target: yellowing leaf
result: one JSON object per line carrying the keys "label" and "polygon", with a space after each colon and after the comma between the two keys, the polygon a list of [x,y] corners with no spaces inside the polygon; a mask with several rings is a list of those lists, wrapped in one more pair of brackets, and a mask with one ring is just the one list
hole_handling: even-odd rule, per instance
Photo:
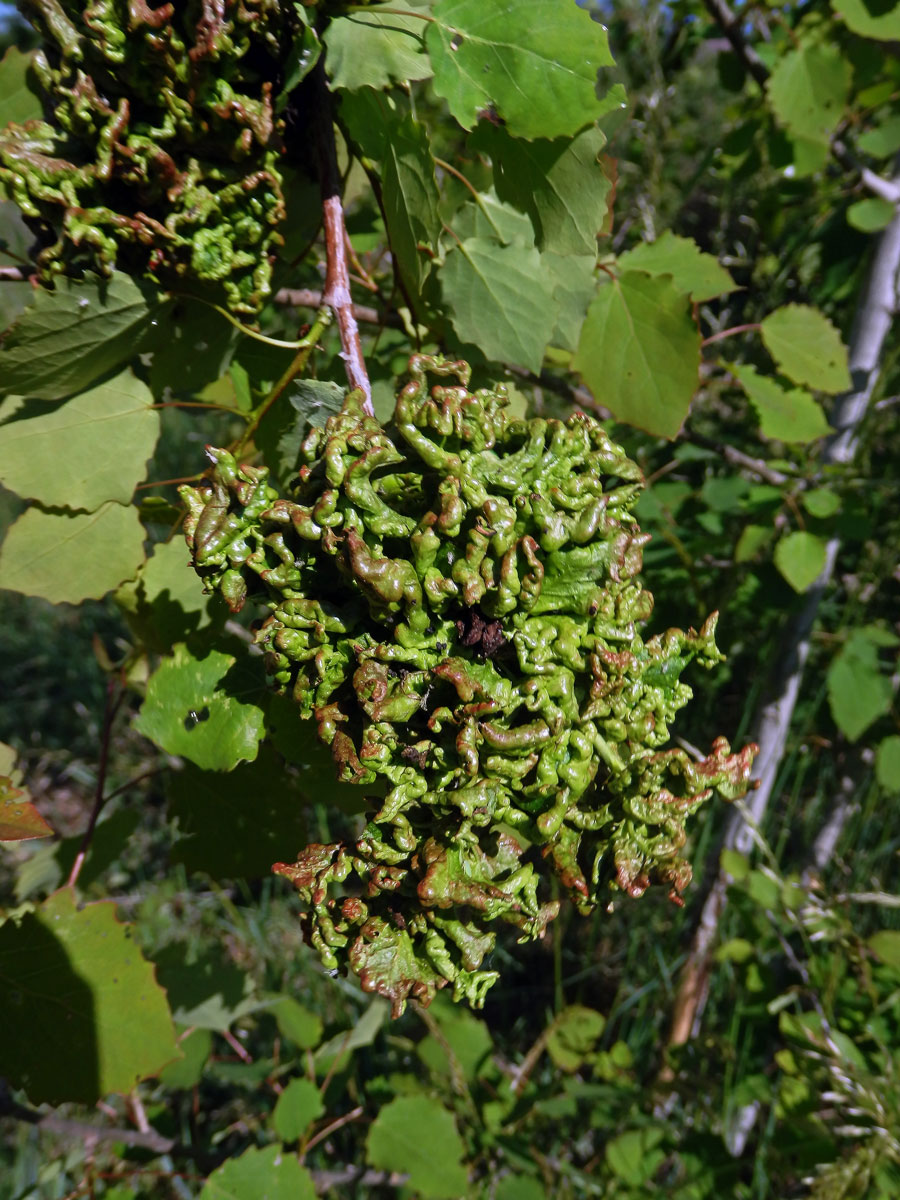
{"label": "yellowing leaf", "polygon": [[0,775],[0,842],[8,842],[26,840],[52,836],[53,830],[30,801],[25,791],[13,785],[8,777]]}

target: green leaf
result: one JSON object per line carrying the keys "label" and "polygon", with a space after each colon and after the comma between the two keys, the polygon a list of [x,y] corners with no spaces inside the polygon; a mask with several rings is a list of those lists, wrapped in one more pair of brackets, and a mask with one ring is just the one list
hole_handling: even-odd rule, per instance
{"label": "green leaf", "polygon": [[428,1068],[437,1075],[449,1078],[452,1073],[452,1066],[445,1046],[449,1047],[465,1078],[471,1081],[491,1065],[493,1044],[489,1030],[483,1021],[477,1019],[467,1008],[458,1005],[439,992],[431,1006],[431,1011],[440,1026],[441,1041],[430,1034],[417,1044],[416,1051]]}
{"label": "green leaf", "polygon": [[761,433],[765,437],[789,443],[807,443],[828,434],[831,430],[820,406],[809,393],[800,388],[786,389],[774,378],[761,375],[751,366],[744,364],[725,364],[728,370],[743,387],[759,416]]}
{"label": "green leaf", "polygon": [[555,1065],[568,1072],[576,1071],[593,1049],[606,1024],[605,1018],[598,1011],[579,1005],[571,1005],[562,1010],[553,1022],[547,1037],[547,1051]]}
{"label": "green leaf", "polygon": [[665,1131],[661,1128],[649,1128],[625,1131],[607,1143],[605,1154],[607,1162],[612,1172],[620,1179],[630,1184],[639,1185],[646,1183],[658,1169],[665,1156],[658,1144],[665,1138]]}
{"label": "green leaf", "polygon": [[803,44],[797,49],[788,51],[778,62],[766,85],[769,101],[779,123],[792,135],[814,142],[827,143],[841,118],[848,96],[852,73],[851,65],[835,46],[827,44]]}
{"label": "green leaf", "polygon": [[861,150],[877,158],[888,158],[900,150],[900,114],[888,116],[876,126],[865,131],[858,139],[858,145]]}
{"label": "green leaf", "polygon": [[372,789],[342,782],[336,778],[336,767],[330,751],[319,739],[315,720],[302,718],[295,701],[289,695],[270,695],[268,703],[266,721],[266,733],[272,744],[283,757],[300,768],[300,785],[302,793],[310,801],[335,805],[347,813],[358,813],[365,810],[368,803],[365,796],[373,794]]}
{"label": "green leaf", "polygon": [[755,524],[748,524],[742,531],[734,550],[734,559],[736,563],[744,563],[753,560],[762,549],[771,541],[774,531],[771,526],[762,526]]}
{"label": "green leaf", "polygon": [[[65,507],[72,510],[93,511],[109,500],[128,505],[137,484],[146,476],[146,467],[158,439],[160,427],[159,412],[151,408],[152,396],[148,388],[128,370],[62,404],[12,399],[0,404],[0,477],[5,485],[23,497],[36,499],[48,507]],[[97,452],[101,446],[115,447],[115,453]]]}
{"label": "green leaf", "polygon": [[[4,192],[0,186],[0,255],[0,266],[17,266],[20,259],[27,256],[28,249],[33,241],[33,236],[24,223],[21,212],[14,203],[2,200]],[[6,280],[0,287],[0,330],[8,329],[18,318],[35,296],[31,283]]]}
{"label": "green leaf", "polygon": [[8,776],[0,773],[0,842],[11,842],[42,838],[52,836],[54,831],[40,814],[28,797],[28,793],[14,785]]}
{"label": "green leaf", "polygon": [[784,578],[796,592],[801,593],[807,590],[818,578],[826,562],[826,546],[824,541],[815,535],[805,531],[795,531],[780,539],[776,546],[774,554],[775,565]]}
{"label": "green leaf", "polygon": [[878,232],[887,227],[892,220],[897,210],[896,205],[889,201],[880,197],[871,197],[859,201],[851,205],[847,211],[847,222],[854,228],[866,233]]}
{"label": "green leaf", "polygon": [[589,255],[596,258],[597,238],[606,217],[612,185],[599,159],[607,138],[596,126],[588,128],[574,138],[542,139],[527,142],[510,136],[506,129],[483,123],[472,140],[473,147],[489,155],[493,162],[495,187],[499,198],[526,211],[532,219],[539,249],[567,256]]}
{"label": "green leaf", "polygon": [[620,271],[639,270],[655,276],[669,274],[678,289],[692,296],[694,301],[702,302],[735,290],[737,286],[727,270],[721,266],[713,255],[702,252],[692,239],[679,236],[667,230],[652,243],[643,243],[618,257],[617,264]]}
{"label": "green leaf", "polygon": [[871,951],[886,964],[893,967],[900,967],[900,931],[892,930],[883,930],[870,935],[866,943]]}
{"label": "green leaf", "polygon": [[537,250],[514,244],[503,246],[485,238],[473,237],[460,242],[448,255],[440,271],[441,288],[453,328],[461,341],[476,345],[488,359],[520,365],[532,371],[538,371],[556,322],[556,307],[553,297],[553,282]]}
{"label": "green leaf", "polygon": [[397,1097],[380,1111],[369,1131],[366,1144],[368,1163],[375,1168],[409,1175],[408,1186],[427,1200],[454,1200],[468,1194],[467,1172],[463,1163],[465,1148],[456,1127],[453,1115],[436,1100],[426,1096]]}
{"label": "green leaf", "polygon": [[144,557],[143,543],[144,533],[136,508],[109,502],[93,513],[68,514],[44,511],[33,506],[21,515],[10,529],[0,551],[0,587],[44,598],[54,603],[78,603],[87,598],[98,599],[136,573]]}
{"label": "green leaf", "polygon": [[312,1176],[298,1161],[296,1155],[287,1152],[278,1144],[263,1148],[251,1147],[240,1156],[230,1158],[209,1176],[198,1200],[316,1200],[316,1192]]}
{"label": "green leaf", "polygon": [[553,298],[558,307],[558,318],[551,339],[553,345],[572,352],[576,351],[588,308],[596,290],[595,268],[596,256],[571,256],[545,251],[541,256],[542,264],[549,270],[553,283]]}
{"label": "green leaf", "polygon": [[759,869],[755,869],[750,871],[747,877],[747,892],[751,899],[760,907],[766,910],[777,910],[781,901],[781,885],[779,880],[773,877],[769,872]]}
{"label": "green leaf", "polygon": [[500,200],[492,187],[488,191],[480,193],[478,201],[467,201],[453,215],[453,231],[460,240],[474,237],[497,241],[504,245],[515,244],[530,248],[535,246],[534,230],[530,218],[516,207]]}
{"label": "green leaf", "polygon": [[317,1046],[321,1038],[323,1026],[321,1017],[298,1003],[292,996],[282,995],[271,1006],[270,1010],[276,1021],[280,1034],[300,1049],[312,1049]]}
{"label": "green leaf", "polygon": [[722,870],[729,875],[736,883],[745,879],[749,873],[749,863],[746,855],[729,848],[724,848],[720,856],[720,865]]}
{"label": "green leaf", "polygon": [[540,1181],[532,1176],[517,1174],[507,1174],[502,1178],[493,1194],[493,1200],[547,1200],[547,1193]]}
{"label": "green leaf", "polygon": [[306,1078],[297,1078],[290,1081],[279,1096],[271,1119],[273,1128],[280,1139],[286,1143],[297,1141],[309,1126],[314,1121],[324,1113],[325,1108],[319,1088],[315,1083]]}
{"label": "green leaf", "polygon": [[850,30],[862,36],[887,41],[900,40],[900,2],[888,0],[832,0],[832,5],[835,10],[844,20]]}
{"label": "green leaf", "polygon": [[[113,863],[119,861],[139,822],[139,814],[133,809],[121,808],[114,812],[106,811],[96,825],[88,853],[78,878],[78,889],[87,894]],[[82,833],[43,846],[20,866],[16,883],[16,894],[19,901],[56,890],[69,876],[83,841]]]}
{"label": "green leaf", "polygon": [[402,0],[396,3],[392,1],[390,14],[380,14],[376,9],[335,17],[329,23],[323,38],[326,46],[326,69],[334,86],[354,90],[367,86],[377,89],[388,88],[395,82],[400,84],[428,78],[433,74],[431,64],[423,46],[424,22],[421,15],[408,17],[400,14],[419,11]]}
{"label": "green leaf", "polygon": [[18,924],[8,919],[0,928],[0,1023],[15,1035],[6,1038],[2,1068],[14,1087],[23,1087],[33,1103],[75,1101],[91,1105],[110,1092],[128,1093],[138,1081],[154,1074],[178,1055],[174,1027],[164,993],[155,981],[152,965],[143,959],[133,937],[133,927],[119,923],[113,902],[102,902],[77,909],[73,890],[67,887],[53,895],[33,913],[26,913]]}
{"label": "green leaf", "polygon": [[803,505],[812,516],[819,519],[825,519],[835,514],[841,508],[841,498],[837,493],[826,487],[812,489],[804,493],[801,498]]}
{"label": "green leaf", "polygon": [[754,957],[755,951],[754,944],[744,938],[736,937],[728,940],[721,944],[717,949],[714,957],[717,962],[732,962],[743,963]]}
{"label": "green leaf", "polygon": [[181,942],[173,942],[155,955],[158,980],[167,992],[175,1021],[182,1026],[224,1032],[241,1017],[262,1007],[260,1000],[255,996],[252,979],[240,968],[229,962],[224,962],[210,947],[192,955],[190,948]]}
{"label": "green leaf", "polygon": [[355,1050],[372,1044],[390,1013],[390,1005],[380,998],[374,998],[364,1012],[349,1030],[337,1034],[317,1048],[314,1058],[317,1071],[324,1072],[335,1069],[342,1069],[348,1060],[348,1056]]}
{"label": "green leaf", "polygon": [[256,759],[264,721],[262,703],[265,693],[265,679],[262,659],[241,654],[240,658],[217,650],[206,650],[201,658],[195,657],[186,645],[178,644],[171,658],[164,661],[149,679],[144,702],[134,724],[138,731],[153,741],[169,754],[183,756],[205,770],[229,771],[243,760]]}
{"label": "green leaf", "polygon": [[264,745],[254,762],[241,764],[226,774],[200,770],[189,764],[180,771],[171,773],[168,781],[169,816],[177,819],[179,835],[171,850],[172,862],[182,863],[188,871],[204,872],[214,879],[257,878],[268,875],[273,862],[290,859],[307,843],[303,803],[296,776],[288,773],[274,751]]}
{"label": "green leaf", "polygon": [[442,225],[438,212],[439,195],[435,175],[435,168],[426,129],[409,117],[393,126],[387,140],[382,171],[382,190],[384,215],[391,247],[402,275],[417,295],[432,261],[418,250],[420,244],[436,254]]}
{"label": "green leaf", "polygon": [[857,741],[875,720],[890,711],[893,695],[890,681],[881,671],[878,660],[878,642],[864,629],[853,629],[841,650],[830,665],[827,674],[827,684],[830,709],[835,723],[850,741]]}
{"label": "green leaf", "polygon": [[165,1067],[159,1074],[159,1080],[166,1088],[181,1089],[189,1089],[197,1085],[202,1077],[203,1071],[212,1050],[212,1035],[208,1029],[195,1029],[179,1038],[178,1046],[183,1055],[182,1059]]}
{"label": "green leaf", "polygon": [[21,124],[27,121],[41,118],[43,114],[39,97],[30,85],[30,69],[33,55],[21,51],[14,46],[10,46],[0,61],[0,129],[11,123]]}
{"label": "green leaf", "polygon": [[892,793],[900,793],[900,735],[891,735],[881,741],[876,752],[875,768],[876,778],[881,787]]}
{"label": "green leaf", "polygon": [[761,322],[761,333],[764,344],[775,360],[779,369],[795,383],[830,393],[838,393],[849,389],[851,385],[847,362],[847,351],[841,340],[839,332],[822,312],[806,305],[792,304],[775,310]]}
{"label": "green leaf", "polygon": [[286,487],[296,475],[300,464],[300,448],[311,426],[323,427],[330,415],[339,412],[346,394],[346,389],[331,381],[304,379],[294,381],[280,398],[264,415],[254,435],[254,442],[263,454],[264,462],[276,480]]}
{"label": "green leaf", "polygon": [[426,43],[434,70],[434,90],[448,102],[452,114],[465,129],[472,129],[482,109],[494,108],[513,136],[528,138],[551,138],[570,135],[606,111],[595,90],[599,68],[613,64],[605,29],[569,0],[507,0],[503,5],[485,4],[483,0],[438,0],[433,9],[434,21],[426,26]]}
{"label": "green leaf", "polygon": [[141,336],[149,330],[152,321],[162,321],[165,301],[154,289],[118,272],[108,280],[58,280],[53,291],[41,287],[34,294],[34,302],[22,315],[2,343],[0,355],[0,386],[6,392],[38,399],[57,400],[85,390],[98,379],[136,356]]}
{"label": "green leaf", "polygon": [[179,530],[169,542],[156,544],[151,556],[139,571],[135,579],[124,584],[115,592],[114,599],[140,640],[156,653],[169,654],[176,643],[184,641],[201,630],[222,625],[228,616],[228,610],[220,594],[205,595],[202,582],[192,568],[190,555]]}
{"label": "green leaf", "polygon": [[589,309],[573,364],[600,403],[611,410],[617,419],[668,439],[676,436],[686,418],[697,382],[700,362],[700,334],[692,317],[689,300],[666,276],[654,278],[632,270],[611,283],[601,285]]}
{"label": "green leaf", "polygon": [[275,111],[280,114],[286,107],[291,93],[311,71],[318,61],[322,51],[322,45],[314,29],[307,23],[308,19],[303,8],[294,6],[305,27],[296,35],[290,51],[284,64],[281,88],[276,100]]}
{"label": "green leaf", "polygon": [[199,395],[207,385],[221,379],[226,373],[241,335],[224,316],[209,305],[180,296],[165,317],[166,336],[154,345],[149,374],[149,385],[156,396],[167,399],[170,395],[190,397]]}

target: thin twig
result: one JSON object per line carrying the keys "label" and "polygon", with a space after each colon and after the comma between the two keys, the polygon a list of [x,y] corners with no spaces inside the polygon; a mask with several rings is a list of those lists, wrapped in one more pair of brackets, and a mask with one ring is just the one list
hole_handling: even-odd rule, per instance
{"label": "thin twig", "polygon": [[364,1106],[358,1106],[328,1124],[308,1141],[304,1148],[304,1153],[342,1127],[358,1119],[365,1111]]}
{"label": "thin twig", "polygon": [[[323,292],[313,289],[299,289],[283,288],[275,294],[274,300],[276,304],[301,308],[320,308],[323,302]],[[382,325],[386,324],[395,328],[403,328],[402,318],[395,312],[380,313],[375,307],[357,304],[351,306],[353,315],[359,323]]]}
{"label": "thin twig", "polygon": [[74,887],[86,859],[93,837],[98,818],[108,799],[104,794],[109,758],[112,727],[116,715],[125,695],[124,690],[120,690],[116,696],[116,680],[111,678],[107,681],[107,689],[94,802],[89,821],[71,869],[66,886]]}
{"label": "thin twig", "polygon": [[737,334],[750,331],[758,331],[761,327],[759,323],[754,322],[739,325],[719,331],[703,339],[701,343],[703,347]]}
{"label": "thin twig", "polygon": [[324,63],[321,58],[311,73],[316,82],[316,107],[315,120],[326,251],[326,272],[324,300],[334,311],[340,334],[343,361],[351,388],[362,390],[364,411],[374,417],[370,383],[363,357],[357,321],[354,315],[347,264],[345,240],[347,236],[342,203],[340,174],[338,169],[331,95],[324,70]]}
{"label": "thin twig", "polygon": [[712,450],[724,457],[731,465],[741,468],[776,486],[781,486],[788,482],[790,477],[783,472],[772,467],[763,460],[748,455],[731,445],[691,432],[684,440]]}
{"label": "thin twig", "polygon": [[769,71],[753,47],[746,42],[742,28],[742,19],[731,10],[725,0],[705,0],[706,7],[721,28],[736,54],[748,72],[763,89],[769,77]]}
{"label": "thin twig", "polygon": [[254,411],[252,416],[238,442],[234,452],[237,457],[248,444],[264,417],[294,379],[303,371],[312,352],[319,338],[330,322],[330,311],[324,307],[319,311],[315,320],[290,364],[263,401]]}

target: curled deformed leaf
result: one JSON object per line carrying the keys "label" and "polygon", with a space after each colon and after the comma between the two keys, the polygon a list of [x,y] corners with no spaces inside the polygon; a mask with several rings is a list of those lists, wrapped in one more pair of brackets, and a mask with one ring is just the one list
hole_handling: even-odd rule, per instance
{"label": "curled deformed leaf", "polygon": [[270,678],[316,726],[339,779],[364,795],[370,821],[355,843],[310,845],[273,869],[293,882],[306,903],[305,933],[329,969],[353,969],[366,990],[388,998],[397,1014],[411,995],[427,1002],[443,987],[479,1006],[498,974],[484,965],[500,924],[512,925],[522,939],[539,938],[558,909],[547,882],[553,874],[581,911],[590,912],[615,887],[637,897],[656,879],[677,897],[691,877],[684,858],[685,820],[716,788],[729,797],[746,789],[753,747],[734,755],[722,738],[702,763],[667,745],[670,723],[692,694],[680,677],[692,659],[710,667],[719,660],[713,615],[699,632],[672,629],[645,640],[640,630],[652,611],[652,598],[637,579],[645,541],[631,511],[643,485],[640,470],[590,416],[526,420],[512,412],[503,387],[470,393],[467,364],[415,355],[391,421],[383,426],[362,410],[357,392],[302,444],[300,472],[288,496],[277,496],[261,468],[242,465],[223,450],[210,451],[216,468],[210,483],[181,489],[189,510],[184,527],[198,573],[237,607],[257,595],[271,610],[257,635]]}

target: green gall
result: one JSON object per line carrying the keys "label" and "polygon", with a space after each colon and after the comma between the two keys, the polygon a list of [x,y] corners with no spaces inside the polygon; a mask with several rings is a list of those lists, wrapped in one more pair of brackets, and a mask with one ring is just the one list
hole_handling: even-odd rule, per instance
{"label": "green gall", "polygon": [[27,0],[22,7],[43,40],[33,62],[46,119],[0,130],[0,180],[38,236],[42,248],[36,262],[42,281],[49,285],[58,274],[77,277],[89,270],[107,276],[116,268],[171,288],[190,286],[240,314],[255,315],[271,291],[272,264],[285,214],[281,172],[281,122],[275,114],[272,79],[278,79],[304,24],[295,6],[275,0],[238,0],[186,5],[99,0],[87,7],[64,0]]}
{"label": "green gall", "polygon": [[[369,801],[370,821],[355,844],[308,845],[295,864],[276,864],[274,870],[292,880],[306,904],[305,933],[328,968],[355,971],[365,989],[388,997],[398,1013],[410,995],[426,1002],[442,987],[478,1006],[497,975],[483,965],[499,923],[512,925],[522,941],[540,937],[559,909],[548,883],[554,874],[581,913],[588,913],[617,887],[636,897],[657,880],[677,899],[691,877],[683,856],[686,818],[717,789],[728,798],[746,792],[754,746],[735,754],[721,737],[703,762],[667,746],[670,722],[692,695],[680,676],[689,662],[716,664],[715,615],[697,632],[670,629],[645,641],[641,632],[654,604],[638,578],[646,538],[630,513],[642,486],[641,472],[592,417],[577,412],[564,422],[511,416],[503,387],[470,393],[467,364],[416,356],[387,426],[364,413],[357,392],[303,443],[301,469],[288,497],[276,495],[264,469],[240,465],[225,451],[212,450],[212,482],[181,491],[189,511],[184,528],[199,574],[238,610],[247,595],[263,597],[271,612],[257,634],[274,686],[290,695],[332,752],[338,779],[358,785]],[[445,381],[428,390],[429,373]]]}

